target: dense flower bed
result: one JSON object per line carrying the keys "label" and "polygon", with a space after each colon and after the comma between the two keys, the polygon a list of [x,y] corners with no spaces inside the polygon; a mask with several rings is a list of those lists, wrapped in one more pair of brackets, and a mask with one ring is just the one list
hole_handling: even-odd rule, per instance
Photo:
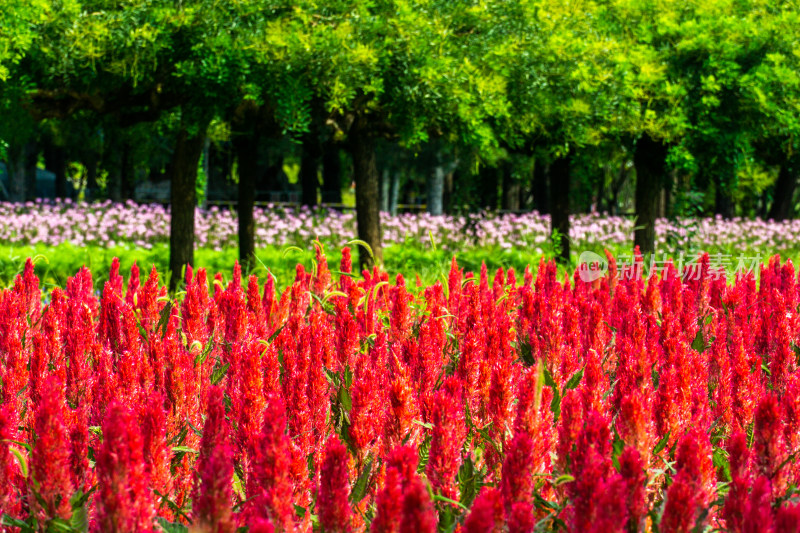
{"label": "dense flower bed", "polygon": [[[0,505],[7,528],[28,531],[178,531],[190,523],[192,532],[277,531],[469,532],[553,530],[690,532],[714,528],[733,531],[800,531],[800,504],[796,503],[800,466],[794,459],[800,445],[800,375],[797,370],[800,290],[794,268],[775,259],[761,268],[759,285],[750,274],[730,282],[710,272],[708,258],[684,280],[671,268],[646,282],[611,264],[608,275],[592,283],[557,279],[552,263],[517,278],[514,272],[464,274],[454,262],[447,282],[409,292],[401,275],[391,281],[379,271],[334,279],[321,253],[313,273],[298,265],[295,283],[278,295],[270,278],[263,288],[252,277],[242,286],[237,269],[228,284],[217,274],[209,290],[205,271],[188,272],[185,290],[176,301],[167,295],[155,271],[143,280],[135,266],[126,282],[115,268],[97,296],[90,273],[85,269],[43,298],[30,263],[13,288],[0,292]],[[349,251],[345,250],[340,270],[350,273]]]}
{"label": "dense flower bed", "polygon": [[[149,248],[169,241],[169,208],[159,204],[140,205],[135,203],[115,204],[109,201],[95,204],[38,201],[24,204],[0,203],[0,243],[19,245],[43,244],[56,245],[66,242],[79,246],[92,244],[110,247],[121,245]],[[549,217],[532,212],[523,214],[456,216],[432,216],[424,213],[382,217],[383,240],[387,244],[410,242],[428,246],[432,237],[438,247],[454,252],[472,246],[525,247],[539,254],[549,245]],[[672,221],[663,218],[657,222],[657,246],[660,251],[674,250],[675,243],[697,250],[725,250],[729,252],[751,250],[792,251],[800,238],[800,220],[780,222],[758,220],[709,218]],[[256,238],[258,246],[306,245],[315,239],[340,248],[356,235],[355,214],[328,210],[286,209],[280,208],[255,208]],[[630,247],[635,222],[628,218],[594,214],[573,215],[570,236],[575,250],[599,245]],[[237,241],[237,220],[235,210],[213,207],[207,210],[198,209],[196,215],[196,237],[198,246],[219,249],[234,245]]]}

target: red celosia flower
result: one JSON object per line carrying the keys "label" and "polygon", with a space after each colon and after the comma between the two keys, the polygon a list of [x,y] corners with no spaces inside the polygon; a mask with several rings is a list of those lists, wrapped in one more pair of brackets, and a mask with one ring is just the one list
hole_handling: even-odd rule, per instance
{"label": "red celosia flower", "polygon": [[490,487],[484,487],[475,500],[464,523],[463,533],[501,533],[504,523],[504,513],[502,497],[498,490]]}
{"label": "red celosia flower", "polygon": [[404,481],[399,471],[394,468],[388,467],[385,474],[381,488],[376,497],[376,510],[375,517],[371,525],[371,533],[395,533],[399,532],[402,510]]}
{"label": "red celosia flower", "polygon": [[21,494],[22,477],[19,469],[17,460],[12,453],[10,448],[12,445],[9,441],[19,440],[18,431],[17,413],[8,405],[0,405],[0,509],[14,518],[19,518],[18,514],[21,510],[22,499]]}
{"label": "red celosia flower", "polygon": [[461,463],[461,450],[466,434],[465,421],[461,396],[461,386],[456,377],[452,376],[445,381],[443,388],[433,394],[432,422],[433,426],[427,473],[435,492],[451,499],[458,499],[458,491],[455,478]]}
{"label": "red celosia flower", "polygon": [[103,441],[96,455],[96,471],[98,486],[95,498],[96,513],[94,531],[132,533],[144,531],[154,531],[155,512],[143,455],[143,443],[137,419],[134,413],[119,403],[114,402],[108,409],[102,429]]}
{"label": "red celosia flower", "polygon": [[267,519],[259,518],[251,522],[248,529],[248,533],[274,533],[275,529],[271,521]]}
{"label": "red celosia flower", "polygon": [[786,470],[784,462],[787,453],[784,436],[783,421],[784,414],[781,403],[775,393],[769,393],[763,397],[756,410],[755,423],[753,435],[753,456],[756,469],[759,474],[767,477],[771,481],[775,497],[785,493],[787,480]]}
{"label": "red celosia flower", "polygon": [[36,518],[41,522],[55,518],[69,519],[72,513],[69,502],[74,490],[70,468],[70,443],[64,415],[64,387],[54,376],[46,380],[42,386],[40,400],[36,408],[34,427],[36,438],[31,455],[29,487],[31,493],[30,500],[33,504]]}
{"label": "red celosia flower", "polygon": [[697,429],[692,429],[684,434],[680,439],[676,456],[676,471],[673,484],[668,489],[664,514],[662,520],[662,529],[666,532],[676,531],[681,532],[694,528],[701,515],[701,510],[708,507],[712,490],[715,483],[713,466],[711,460],[711,450],[708,435]]}
{"label": "red celosia flower", "polygon": [[691,480],[686,477],[676,476],[674,481],[667,491],[665,509],[661,520],[660,529],[665,533],[687,533],[693,529],[695,525],[695,520],[697,513],[696,489],[692,485]]}
{"label": "red celosia flower", "polygon": [[[151,488],[157,491],[164,496],[171,497],[173,480],[170,470],[171,448],[167,442],[166,414],[164,410],[164,397],[157,394],[147,400],[146,404],[140,407],[139,418],[143,443],[143,455],[146,474],[149,479]],[[160,507],[160,514],[166,518],[172,518],[172,514],[167,507]]]}
{"label": "red celosia flower", "polygon": [[422,481],[419,477],[414,476],[406,485],[402,498],[402,513],[400,519],[399,533],[435,533],[437,530],[437,516],[427,489]]}
{"label": "red celosia flower", "polygon": [[771,506],[772,498],[772,490],[770,482],[765,476],[759,476],[753,485],[744,515],[743,525],[742,529],[743,533],[768,533],[773,531],[773,514]]}
{"label": "red celosia flower", "polygon": [[228,423],[225,417],[225,409],[222,389],[213,386],[209,392],[206,423],[204,425],[198,460],[198,476],[192,498],[193,524],[211,533],[222,533],[235,532],[237,528],[232,516],[233,449],[229,440],[230,432]]}
{"label": "red celosia flower", "polygon": [[525,432],[516,434],[508,446],[505,459],[502,468],[501,488],[507,509],[517,502],[526,502],[531,503],[533,498],[534,480],[533,476],[534,472],[532,458],[533,446],[529,436]]}
{"label": "red celosia flower", "polygon": [[292,531],[295,526],[295,514],[292,500],[293,486],[291,477],[292,457],[292,444],[286,433],[287,424],[284,403],[278,395],[274,394],[268,397],[260,436],[254,436],[247,479],[247,514],[253,521],[257,518],[268,518],[281,531]]}
{"label": "red celosia flower", "polygon": [[527,502],[516,502],[511,507],[511,511],[508,520],[508,533],[529,533],[534,531],[535,523],[534,514],[535,510],[532,504]]}
{"label": "red celosia flower", "polygon": [[800,533],[800,504],[795,503],[790,505],[782,506],[777,510],[775,520],[775,531],[783,533]]}
{"label": "red celosia flower", "polygon": [[388,456],[386,472],[382,486],[376,498],[376,515],[371,527],[372,533],[391,533],[425,531],[436,531],[436,514],[426,488],[416,473],[418,458],[417,451],[409,446],[398,446]]}
{"label": "red celosia flower", "polygon": [[750,488],[750,452],[747,446],[747,436],[741,431],[736,431],[730,438],[727,446],[732,480],[725,502],[722,513],[728,528],[735,531],[741,531],[743,524],[748,492]]}
{"label": "red celosia flower", "polygon": [[344,533],[352,531],[351,518],[352,512],[348,500],[350,491],[349,487],[348,466],[348,453],[345,447],[335,435],[328,439],[321,467],[317,503],[320,525],[326,532],[337,533]]}
{"label": "red celosia flower", "polygon": [[639,452],[635,447],[627,446],[619,457],[620,474],[625,482],[627,495],[626,502],[628,521],[628,531],[635,533],[641,530],[641,523],[647,511],[647,503],[646,499],[645,486],[647,479],[645,465],[642,460]]}

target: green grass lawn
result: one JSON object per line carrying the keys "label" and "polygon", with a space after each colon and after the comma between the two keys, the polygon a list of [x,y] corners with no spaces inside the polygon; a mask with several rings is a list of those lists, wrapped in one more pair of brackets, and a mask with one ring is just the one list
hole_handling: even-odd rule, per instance
{"label": "green grass lawn", "polygon": [[[74,275],[81,266],[85,265],[92,271],[97,287],[107,278],[113,258],[119,257],[122,273],[126,276],[135,261],[145,276],[154,264],[161,275],[166,275],[169,256],[167,246],[159,246],[149,250],[142,249],[132,250],[122,247],[105,248],[95,246],[77,247],[67,243],[55,247],[42,245],[15,247],[0,244],[0,286],[6,287],[12,284],[16,275],[22,271],[26,258],[34,258],[36,273],[44,286],[64,286],[68,277]],[[384,248],[384,269],[393,276],[402,272],[409,286],[416,286],[416,275],[424,285],[447,279],[452,256],[449,252],[418,248],[405,245],[393,245]],[[308,249],[302,250],[292,247],[268,247],[257,250],[258,265],[250,272],[264,279],[268,269],[276,278],[278,287],[284,287],[293,281],[297,264],[301,263],[309,269],[313,269],[314,249],[310,244]],[[466,271],[480,272],[482,261],[486,263],[491,275],[499,267],[516,269],[521,274],[528,264],[535,268],[542,257],[526,250],[505,250],[497,248],[473,248],[455,254],[459,265]],[[195,251],[195,266],[207,269],[211,275],[220,271],[229,280],[238,252],[237,247],[218,251],[200,248]],[[331,270],[338,271],[342,250],[328,249],[326,254]],[[354,263],[358,257],[354,251]]]}
{"label": "green grass lawn", "polygon": [[[86,265],[92,272],[98,289],[106,279],[114,256],[119,258],[123,275],[127,276],[135,260],[145,277],[154,264],[162,276],[167,276],[169,254],[166,244],[149,250],[120,247],[107,248],[96,246],[76,247],[68,243],[57,246],[16,246],[0,245],[0,286],[5,287],[13,284],[15,276],[22,271],[26,258],[33,257],[37,273],[44,287],[64,287],[67,277],[74,275],[81,266]],[[393,277],[400,272],[404,275],[408,286],[415,287],[418,277],[424,286],[439,280],[446,282],[452,256],[450,252],[416,246],[399,244],[384,247],[384,268]],[[498,247],[472,247],[455,254],[458,264],[466,272],[480,272],[481,264],[485,262],[491,276],[499,268],[515,268],[519,281],[527,264],[535,272],[542,257],[549,259],[548,255],[521,248],[505,249]],[[309,270],[313,268],[315,253],[310,242],[304,251],[293,247],[265,247],[257,250],[258,265],[251,272],[264,281],[268,269],[276,278],[278,287],[284,287],[293,281],[297,264],[301,263]],[[233,247],[220,251],[200,248],[195,251],[195,265],[206,269],[212,275],[220,271],[226,279],[230,279],[234,263],[238,257],[238,248]],[[326,254],[331,270],[338,271],[341,254],[340,249],[327,249]],[[617,247],[610,250],[618,257],[630,257],[630,250]],[[576,266],[578,251],[574,251],[570,274]],[[799,257],[795,253],[790,259],[797,265]],[[559,275],[562,279],[566,269],[559,266]],[[762,261],[767,262],[769,254],[763,253]],[[602,254],[602,246],[593,251]],[[354,264],[358,256],[354,251]]]}

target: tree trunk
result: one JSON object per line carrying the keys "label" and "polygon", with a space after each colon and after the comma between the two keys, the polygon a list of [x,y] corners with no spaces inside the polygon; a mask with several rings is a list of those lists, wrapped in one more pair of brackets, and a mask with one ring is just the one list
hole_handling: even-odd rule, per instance
{"label": "tree trunk", "polygon": [[301,162],[300,175],[300,180],[302,192],[301,197],[301,204],[313,208],[318,205],[318,190],[320,185],[318,176],[321,152],[316,138],[307,139],[303,144],[303,154]]}
{"label": "tree trunk", "polygon": [[397,211],[400,191],[401,177],[401,172],[398,168],[392,169],[390,189],[389,212],[392,216],[397,216]]}
{"label": "tree trunk", "polygon": [[634,153],[634,163],[636,171],[636,188],[635,192],[636,210],[636,219],[634,235],[634,246],[638,246],[642,255],[651,254],[655,251],[655,225],[660,194],[663,184],[666,180],[666,167],[667,147],[661,143],[653,139],[647,134],[643,134],[641,138],[637,141]]}
{"label": "tree trunk", "polygon": [[342,174],[339,147],[332,142],[328,142],[323,145],[322,164],[322,203],[342,204],[341,189],[341,176]]}
{"label": "tree trunk", "polygon": [[452,170],[451,172],[447,172],[445,175],[443,202],[444,213],[452,214],[453,208],[454,186],[456,170]]}
{"label": "tree trunk", "polygon": [[[356,193],[356,202],[358,237],[369,245],[377,261],[382,260],[379,193],[379,177],[377,169],[374,143],[374,139],[366,132],[356,130],[351,133],[350,147],[352,155]],[[359,252],[359,259],[361,268],[371,268],[374,263],[368,252],[360,245]]]}
{"label": "tree trunk", "polygon": [[34,140],[25,145],[25,158],[24,162],[25,166],[25,176],[26,184],[25,197],[26,201],[32,201],[36,199],[37,195],[37,178],[38,156],[38,145]]}
{"label": "tree trunk", "polygon": [[720,214],[723,218],[728,219],[732,218],[734,209],[733,200],[730,192],[721,181],[717,181],[715,189],[715,208],[714,206],[715,214]]}
{"label": "tree trunk", "polygon": [[9,176],[9,200],[13,202],[24,202],[26,197],[27,180],[26,177],[27,170],[26,157],[26,145],[15,145],[11,144],[8,149],[8,162],[7,169]]}
{"label": "tree trunk", "polygon": [[443,202],[444,198],[445,170],[441,163],[442,162],[438,162],[428,177],[427,184],[427,210],[429,214],[437,216],[442,215],[444,211],[444,207]]}
{"label": "tree trunk", "polygon": [[183,278],[182,276],[185,266],[194,264],[195,210],[197,202],[196,191],[197,170],[205,139],[205,128],[201,128],[196,134],[192,135],[182,126],[177,137],[170,167],[171,179],[171,214],[170,237],[170,292],[174,292]]}
{"label": "tree trunk", "polygon": [[84,197],[86,201],[91,201],[99,197],[99,187],[97,179],[99,159],[99,155],[91,152],[83,162],[86,169],[86,185],[84,193]]}
{"label": "tree trunk", "polygon": [[68,194],[67,165],[66,155],[63,147],[58,146],[50,142],[45,145],[43,152],[46,170],[53,173],[55,177],[55,197],[63,199],[72,196]]}
{"label": "tree trunk", "polygon": [[549,165],[544,164],[541,160],[534,162],[533,177],[533,197],[534,209],[543,215],[550,213],[549,183]]}
{"label": "tree trunk", "polygon": [[114,202],[120,202],[122,199],[123,176],[124,172],[123,168],[124,162],[124,145],[119,143],[109,143],[107,147],[107,156],[105,159],[109,169],[107,185],[107,197]]}
{"label": "tree trunk", "polygon": [[133,198],[135,194],[135,183],[136,179],[135,172],[135,167],[131,153],[130,145],[125,141],[122,146],[121,163],[121,180],[122,188],[121,192],[123,200],[128,200]]}
{"label": "tree trunk", "polygon": [[570,220],[570,195],[571,153],[555,160],[549,167],[550,181],[550,196],[552,201],[551,224],[551,235],[556,246],[556,258],[559,263],[568,264],[570,260],[570,244],[569,240]]}
{"label": "tree trunk", "polygon": [[256,185],[258,174],[258,136],[254,130],[250,129],[233,137],[233,148],[235,152],[238,165],[238,225],[239,261],[244,272],[250,271],[255,259],[255,232],[254,207],[256,192]]}
{"label": "tree trunk", "polygon": [[390,196],[391,174],[390,168],[386,167],[381,171],[380,196],[381,212],[389,212],[390,206]]}
{"label": "tree trunk", "polygon": [[478,177],[479,181],[478,191],[480,195],[478,201],[481,208],[487,209],[493,211],[497,209],[498,201],[498,190],[500,169],[494,167],[484,167],[480,172]]}
{"label": "tree trunk", "polygon": [[794,206],[793,199],[797,184],[797,176],[793,173],[788,165],[784,163],[780,167],[778,178],[775,184],[774,195],[774,199],[768,214],[768,218],[778,221],[782,221],[793,217]]}
{"label": "tree trunk", "polygon": [[502,163],[500,169],[502,176],[502,188],[503,190],[502,205],[503,210],[515,212],[520,210],[520,185],[518,181],[514,179],[510,163]]}

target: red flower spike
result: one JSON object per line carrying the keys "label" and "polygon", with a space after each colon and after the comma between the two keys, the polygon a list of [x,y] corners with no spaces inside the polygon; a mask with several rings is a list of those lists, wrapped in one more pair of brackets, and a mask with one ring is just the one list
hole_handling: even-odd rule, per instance
{"label": "red flower spike", "polygon": [[619,457],[620,474],[625,482],[626,490],[626,502],[628,521],[627,531],[636,532],[640,531],[642,522],[647,512],[647,504],[645,486],[647,481],[646,468],[637,449],[627,446]]}
{"label": "red flower spike", "polygon": [[530,533],[534,531],[535,523],[535,510],[532,504],[527,502],[517,502],[512,505],[510,514],[508,518],[508,533]]}
{"label": "red flower spike", "polygon": [[36,408],[34,423],[36,439],[31,454],[29,483],[30,497],[35,515],[40,522],[56,518],[69,519],[72,514],[69,502],[74,490],[70,468],[70,443],[64,415],[65,408],[62,384],[52,376],[44,382],[41,389],[41,398]]}
{"label": "red flower spike", "polygon": [[500,492],[496,489],[489,487],[484,487],[474,502],[464,523],[463,533],[499,533],[503,532],[504,518],[503,502]]}
{"label": "red flower spike", "polygon": [[452,376],[445,381],[442,388],[433,395],[432,430],[432,436],[427,467],[427,474],[435,492],[453,500],[458,500],[458,491],[455,478],[461,463],[461,450],[467,431],[462,404],[461,386],[456,377]]}
{"label": "red flower spike", "polygon": [[534,484],[533,445],[529,436],[525,432],[516,434],[508,446],[505,459],[502,468],[501,489],[507,509],[517,502],[533,503]]}
{"label": "red flower spike", "polygon": [[429,496],[428,490],[420,478],[415,476],[408,483],[405,489],[402,499],[402,512],[400,523],[399,533],[435,533],[437,530],[437,515]]}
{"label": "red flower spike", "polygon": [[264,412],[261,434],[253,437],[250,446],[249,471],[247,477],[247,498],[246,515],[253,520],[257,518],[269,518],[279,531],[293,531],[295,526],[295,515],[292,498],[293,486],[291,475],[292,459],[292,444],[286,432],[287,424],[284,403],[278,395],[274,394],[267,398],[266,408]]}
{"label": "red flower spike", "polygon": [[233,449],[230,443],[230,429],[226,419],[223,392],[219,387],[212,387],[209,392],[206,422],[204,426],[198,461],[198,477],[192,497],[193,524],[212,533],[234,533],[237,529],[232,512]]}
{"label": "red flower spike", "polygon": [[25,485],[17,461],[11,450],[12,445],[10,441],[19,441],[17,414],[10,406],[10,404],[0,405],[0,509],[14,518],[18,518],[22,508],[21,487]]}
{"label": "red flower spike", "polygon": [[786,505],[779,508],[776,513],[775,524],[775,531],[782,533],[800,533],[800,504],[794,503],[796,504]]}
{"label": "red flower spike", "polygon": [[745,511],[742,527],[742,533],[769,533],[773,531],[773,512],[771,507],[772,499],[772,490],[770,482],[765,476],[761,476],[756,479],[749,497]]}
{"label": "red flower spike", "polygon": [[109,407],[102,427],[103,441],[97,452],[96,472],[98,487],[95,497],[96,512],[94,526],[94,530],[99,532],[112,531],[122,533],[150,532],[154,530],[155,511],[149,486],[143,454],[143,443],[136,417],[134,413],[116,401]]}
{"label": "red flower spike", "polygon": [[328,439],[321,467],[317,503],[320,525],[326,532],[335,533],[346,533],[352,531],[351,521],[352,513],[348,500],[350,492],[348,470],[348,451],[335,435]]}

